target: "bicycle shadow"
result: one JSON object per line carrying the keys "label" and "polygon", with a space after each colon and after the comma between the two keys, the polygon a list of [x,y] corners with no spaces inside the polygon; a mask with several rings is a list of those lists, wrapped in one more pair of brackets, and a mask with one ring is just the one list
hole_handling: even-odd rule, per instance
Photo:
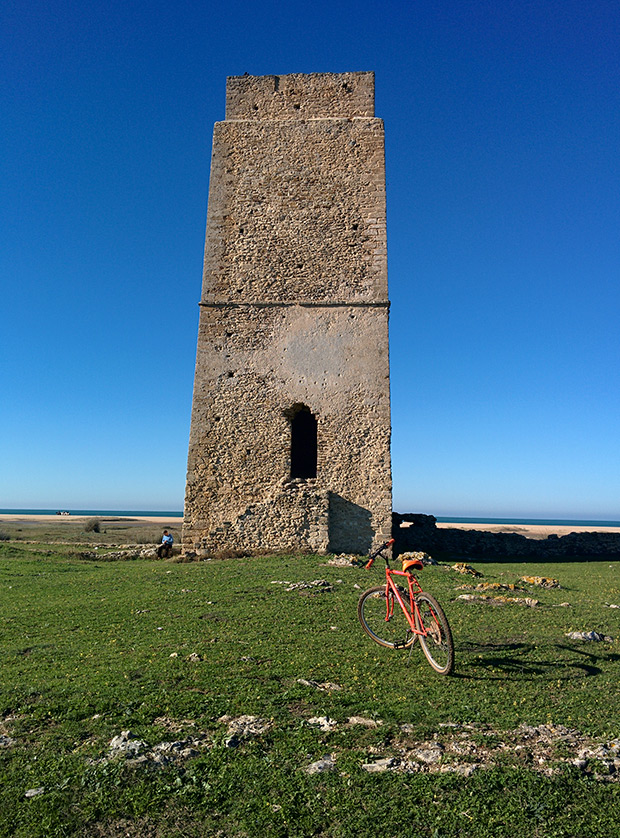
{"label": "bicycle shadow", "polygon": [[602,664],[615,663],[620,662],[620,655],[616,653],[598,652],[580,648],[566,643],[556,643],[546,647],[546,651],[541,655],[541,647],[531,643],[517,642],[495,643],[469,643],[465,641],[457,646],[459,666],[452,677],[467,680],[493,680],[528,679],[569,680],[578,675],[582,677],[595,677],[603,673]]}

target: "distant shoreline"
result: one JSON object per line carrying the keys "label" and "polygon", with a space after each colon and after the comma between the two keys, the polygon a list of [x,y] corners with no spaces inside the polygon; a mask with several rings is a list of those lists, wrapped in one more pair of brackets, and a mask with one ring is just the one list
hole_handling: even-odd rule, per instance
{"label": "distant shoreline", "polygon": [[506,526],[516,526],[589,527],[597,530],[620,527],[620,520],[543,518],[518,518],[494,517],[434,516],[438,523],[448,523],[452,525],[486,525],[495,526],[499,525]]}
{"label": "distant shoreline", "polygon": [[594,522],[588,525],[581,525],[565,523],[563,525],[516,523],[497,523],[450,521],[438,521],[436,525],[437,529],[452,529],[468,531],[476,531],[496,533],[515,533],[531,539],[541,540],[551,535],[563,536],[573,533],[600,532],[607,533],[620,532],[620,524],[616,525],[609,523],[599,523],[598,525]]}
{"label": "distant shoreline", "polygon": [[90,518],[98,518],[102,520],[127,521],[136,521],[143,523],[167,524],[171,527],[183,524],[183,516],[178,514],[154,513],[150,514],[142,513],[129,514],[113,513],[86,513],[82,514],[74,513],[67,515],[52,513],[25,513],[13,512],[7,513],[0,510],[0,523],[60,523],[83,522]]}
{"label": "distant shoreline", "polygon": [[[479,519],[454,517],[450,519],[437,516],[437,529],[448,529],[473,530],[496,533],[515,533],[533,539],[544,539],[551,535],[563,536],[573,532],[620,532],[620,521],[597,521],[554,519]],[[30,510],[0,509],[0,523],[62,523],[79,522],[89,518],[125,520],[177,527],[183,523],[183,513],[160,511],[67,510],[70,514],[61,515],[52,510]]]}
{"label": "distant shoreline", "polygon": [[[585,527],[594,531],[620,528],[620,520],[574,519],[550,518],[528,518],[442,516],[435,516],[438,526],[445,526],[465,528],[491,529],[495,531],[497,527],[542,527],[563,528],[568,527],[581,529]],[[101,517],[159,519],[183,519],[183,511],[159,510],[93,510],[62,508],[58,509],[44,508],[0,508],[0,518],[17,516],[22,517],[42,516],[55,518],[88,517]]]}

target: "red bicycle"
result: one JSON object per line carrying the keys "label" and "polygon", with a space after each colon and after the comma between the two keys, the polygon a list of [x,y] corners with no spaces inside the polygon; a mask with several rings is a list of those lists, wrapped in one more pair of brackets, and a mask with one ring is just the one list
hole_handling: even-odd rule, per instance
{"label": "red bicycle", "polygon": [[[434,597],[423,591],[411,569],[421,569],[425,566],[418,560],[404,560],[402,571],[390,569],[388,556],[383,552],[395,542],[391,539],[370,555],[365,567],[369,569],[380,554],[386,562],[386,585],[370,588],[361,595],[358,604],[358,616],[363,629],[379,645],[394,649],[410,649],[418,637],[425,656],[432,667],[440,674],[449,675],[454,665],[454,647],[449,623],[441,607]],[[407,590],[397,584],[394,577],[400,577],[407,582]]]}

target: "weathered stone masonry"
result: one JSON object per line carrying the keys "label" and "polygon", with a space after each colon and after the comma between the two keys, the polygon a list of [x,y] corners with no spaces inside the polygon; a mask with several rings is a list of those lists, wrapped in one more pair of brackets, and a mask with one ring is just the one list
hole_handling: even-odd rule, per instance
{"label": "weathered stone masonry", "polygon": [[294,549],[364,552],[391,533],[391,480],[384,141],[383,122],[374,117],[374,76],[372,72],[228,78],[225,119],[214,130],[204,268],[183,533],[183,549],[208,552],[233,548],[252,550]]}

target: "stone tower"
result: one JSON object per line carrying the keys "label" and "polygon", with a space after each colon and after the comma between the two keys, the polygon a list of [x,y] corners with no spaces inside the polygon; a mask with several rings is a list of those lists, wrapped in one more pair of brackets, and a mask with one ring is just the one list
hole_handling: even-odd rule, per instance
{"label": "stone tower", "polygon": [[253,551],[294,550],[364,552],[391,535],[391,475],[384,133],[382,121],[374,117],[374,73],[356,73],[234,77],[227,79],[226,118],[214,128],[202,293],[189,450],[183,536],[184,550],[206,553],[235,548]]}

